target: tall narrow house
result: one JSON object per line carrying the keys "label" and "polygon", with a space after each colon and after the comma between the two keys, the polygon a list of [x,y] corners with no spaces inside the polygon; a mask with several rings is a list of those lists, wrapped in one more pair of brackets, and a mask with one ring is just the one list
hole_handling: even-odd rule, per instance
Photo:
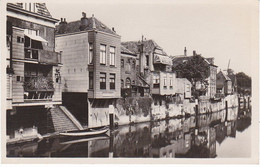
{"label": "tall narrow house", "polygon": [[114,106],[115,100],[121,96],[120,89],[120,46],[121,38],[114,30],[109,28],[93,16],[89,17],[83,11],[81,20],[69,22],[62,18],[57,28],[56,35],[56,50],[62,52],[63,58],[62,82],[64,87],[63,92],[63,104],[83,123],[87,123],[87,127],[107,125],[109,122],[108,111],[109,113],[109,106]]}
{"label": "tall narrow house", "polygon": [[[38,119],[39,117],[38,113],[42,114],[45,112],[39,112],[57,104],[61,104],[61,75],[60,71],[61,67],[61,54],[56,52],[55,51],[55,24],[59,20],[52,18],[44,3],[7,3],[7,31],[6,35],[7,61],[6,73],[7,85],[7,97],[6,101],[8,125],[15,129],[22,125],[25,129],[25,124],[21,123],[24,121],[29,127],[39,123]],[[11,117],[17,115],[18,120],[13,123]],[[28,118],[24,115],[30,115]]]}

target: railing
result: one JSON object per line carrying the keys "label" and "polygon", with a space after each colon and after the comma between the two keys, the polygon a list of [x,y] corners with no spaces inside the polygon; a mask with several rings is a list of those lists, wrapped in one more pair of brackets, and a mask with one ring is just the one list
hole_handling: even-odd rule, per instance
{"label": "railing", "polygon": [[29,48],[25,48],[24,50],[25,56],[26,59],[30,59],[38,61],[39,63],[48,64],[56,64],[61,63],[61,54],[57,52],[50,51],[38,49]]}
{"label": "railing", "polygon": [[37,76],[28,76],[30,77],[25,77],[24,86],[24,90],[27,91],[54,91],[53,81],[51,77]]}

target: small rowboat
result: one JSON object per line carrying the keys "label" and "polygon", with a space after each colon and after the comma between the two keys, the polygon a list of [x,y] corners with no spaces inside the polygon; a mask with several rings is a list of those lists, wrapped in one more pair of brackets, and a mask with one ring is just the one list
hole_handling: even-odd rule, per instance
{"label": "small rowboat", "polygon": [[91,136],[100,135],[105,133],[110,129],[107,127],[102,127],[100,128],[92,128],[84,130],[74,131],[69,131],[60,133],[60,135],[67,136],[77,137],[84,136]]}

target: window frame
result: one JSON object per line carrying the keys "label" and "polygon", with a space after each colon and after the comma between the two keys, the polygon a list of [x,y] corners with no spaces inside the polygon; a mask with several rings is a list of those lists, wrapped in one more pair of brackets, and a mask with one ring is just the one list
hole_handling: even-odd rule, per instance
{"label": "window frame", "polygon": [[89,89],[94,89],[94,75],[93,71],[89,71]]}
{"label": "window frame", "polygon": [[[100,44],[100,64],[102,65],[106,65],[106,45],[102,44]],[[103,47],[105,48],[102,48]]]}
{"label": "window frame", "polygon": [[115,86],[116,82],[115,84],[116,77],[116,74],[114,73],[110,73],[109,83],[110,87],[111,90],[115,90]]}
{"label": "window frame", "polygon": [[93,63],[94,52],[93,49],[94,51],[93,47],[93,43],[89,43],[89,50],[88,54],[89,52],[89,57],[88,58],[90,59],[88,60],[89,62],[87,63],[92,65]]}
{"label": "window frame", "polygon": [[115,66],[116,62],[115,64],[116,60],[115,61],[116,57],[115,54],[116,56],[116,47],[112,46],[110,46],[109,51],[110,59],[109,57],[110,63],[109,61],[110,65],[111,66]]}
{"label": "window frame", "polygon": [[160,79],[159,75],[153,75],[153,88],[159,88],[160,86]]}
{"label": "window frame", "polygon": [[[106,90],[106,73],[104,73],[100,72],[100,78],[99,76],[100,80],[100,89],[102,90]],[[102,75],[103,75],[103,76],[102,77]]]}

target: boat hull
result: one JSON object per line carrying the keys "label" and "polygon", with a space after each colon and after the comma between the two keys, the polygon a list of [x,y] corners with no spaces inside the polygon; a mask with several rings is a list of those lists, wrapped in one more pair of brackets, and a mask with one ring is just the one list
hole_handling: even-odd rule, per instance
{"label": "boat hull", "polygon": [[60,133],[60,135],[65,136],[70,136],[75,137],[79,136],[77,137],[82,136],[91,136],[103,134],[107,132],[108,130],[108,128],[104,129],[103,129],[91,131],[85,131],[69,132],[64,132]]}

